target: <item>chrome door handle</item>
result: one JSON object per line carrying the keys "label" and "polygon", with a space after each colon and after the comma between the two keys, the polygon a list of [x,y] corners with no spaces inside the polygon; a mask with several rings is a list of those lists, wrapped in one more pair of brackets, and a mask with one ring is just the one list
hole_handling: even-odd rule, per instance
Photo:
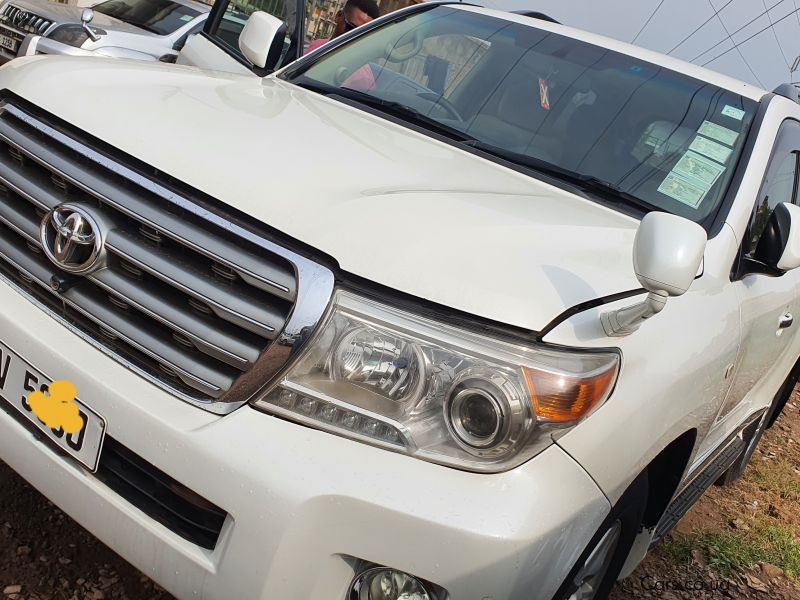
{"label": "chrome door handle", "polygon": [[779,329],[785,329],[790,327],[793,323],[793,315],[790,313],[786,313],[779,319],[779,323],[778,325]]}

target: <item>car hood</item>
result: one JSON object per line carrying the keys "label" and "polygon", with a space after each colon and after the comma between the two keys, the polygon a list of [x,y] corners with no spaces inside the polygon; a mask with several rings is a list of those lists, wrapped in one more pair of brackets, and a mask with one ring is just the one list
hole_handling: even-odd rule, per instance
{"label": "car hood", "polygon": [[539,330],[568,307],[602,296],[639,287],[631,267],[631,250],[638,221],[598,204],[363,111],[275,79],[214,74],[190,68],[109,59],[37,57],[12,61],[0,71],[0,85],[94,136],[168,174],[333,257],[344,271],[441,305],[529,330]]}
{"label": "car hood", "polygon": [[[57,3],[50,0],[13,0],[12,4],[24,10],[60,24],[72,23],[80,25],[83,8]],[[102,28],[146,35],[155,35],[143,29],[94,10],[94,17],[90,25]]]}

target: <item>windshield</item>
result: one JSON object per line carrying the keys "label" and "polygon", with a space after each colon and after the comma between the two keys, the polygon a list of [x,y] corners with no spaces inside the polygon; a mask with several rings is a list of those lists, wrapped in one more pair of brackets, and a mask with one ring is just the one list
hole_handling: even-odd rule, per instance
{"label": "windshield", "polygon": [[285,76],[290,80],[325,93],[339,93],[400,116],[398,108],[439,134],[450,132],[454,142],[469,145],[573,183],[585,183],[587,188],[611,191],[646,209],[659,208],[700,222],[717,210],[729,183],[758,104],[729,91],[636,58],[526,25],[449,6],[437,6],[371,31]]}
{"label": "windshield", "polygon": [[169,35],[201,14],[200,12],[190,7],[167,0],[107,0],[93,7],[94,11],[102,13],[159,35]]}

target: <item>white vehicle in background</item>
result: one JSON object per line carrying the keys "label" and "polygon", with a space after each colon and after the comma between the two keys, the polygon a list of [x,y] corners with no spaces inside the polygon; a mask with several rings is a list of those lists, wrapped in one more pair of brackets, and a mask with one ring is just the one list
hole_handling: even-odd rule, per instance
{"label": "white vehicle in background", "polygon": [[[797,89],[788,85],[772,93],[661,54],[530,17],[454,3],[414,5],[355,29],[275,73],[301,44],[299,22],[255,11],[234,41],[224,27],[224,1],[182,51],[177,65],[71,57],[35,57],[9,62],[0,74],[0,458],[101,540],[179,598],[315,600],[600,600],[632,570],[711,484],[735,481],[789,397],[800,371],[800,197],[800,108]],[[74,434],[39,420],[27,397],[56,379],[73,382],[83,427]]]}
{"label": "white vehicle in background", "polygon": [[106,0],[89,8],[82,8],[55,3],[49,0],[9,0],[0,9],[0,60],[4,62],[18,55],[53,54],[84,56],[99,56],[173,62],[189,36],[201,30],[210,10],[209,5],[191,0]]}

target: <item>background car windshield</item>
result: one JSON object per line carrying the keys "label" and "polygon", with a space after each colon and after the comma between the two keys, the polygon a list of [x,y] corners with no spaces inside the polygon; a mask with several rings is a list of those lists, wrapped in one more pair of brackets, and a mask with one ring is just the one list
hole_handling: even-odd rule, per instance
{"label": "background car windshield", "polygon": [[700,222],[716,211],[730,180],[758,104],[737,94],[650,63],[603,48],[524,24],[447,6],[438,6],[376,29],[331,52],[289,78],[302,74],[305,80],[358,91],[408,106],[481,142],[510,152],[542,160],[574,173],[602,180],[650,205]]}
{"label": "background car windshield", "polygon": [[168,0],[108,0],[93,7],[93,10],[118,19],[159,35],[169,35],[198,16],[200,12],[190,7]]}

